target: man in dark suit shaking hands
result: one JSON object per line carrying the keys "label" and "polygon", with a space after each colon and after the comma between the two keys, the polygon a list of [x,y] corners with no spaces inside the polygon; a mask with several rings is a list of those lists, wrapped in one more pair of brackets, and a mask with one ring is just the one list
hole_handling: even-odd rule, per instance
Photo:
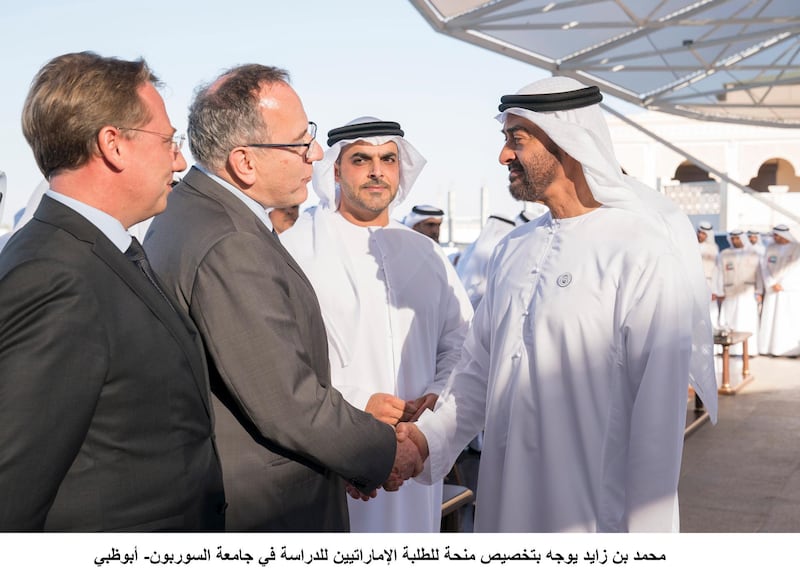
{"label": "man in dark suit shaking hands", "polygon": [[226,520],[229,531],[348,531],[345,483],[367,495],[387,481],[395,468],[403,479],[421,471],[421,459],[409,440],[398,445],[393,428],[348,404],[331,384],[326,334],[317,298],[308,278],[278,240],[265,209],[298,205],[306,199],[313,163],[323,155],[315,140],[316,126],[309,121],[299,97],[289,85],[286,71],[261,65],[245,65],[234,68],[198,91],[188,116],[191,151],[198,162],[175,188],[166,211],[155,218],[144,241],[155,267],[183,309],[187,310],[198,326],[208,350],[218,438],[229,505]]}
{"label": "man in dark suit shaking hands", "polygon": [[50,187],[31,221],[13,236],[0,255],[0,527],[4,531],[183,531],[224,529],[224,499],[220,465],[213,439],[213,422],[202,344],[190,319],[164,294],[146,263],[139,243],[125,230],[163,210],[174,174],[187,167],[153,75],[144,61],[124,61],[84,52],[60,56],[47,63],[34,79],[23,110],[23,132]]}

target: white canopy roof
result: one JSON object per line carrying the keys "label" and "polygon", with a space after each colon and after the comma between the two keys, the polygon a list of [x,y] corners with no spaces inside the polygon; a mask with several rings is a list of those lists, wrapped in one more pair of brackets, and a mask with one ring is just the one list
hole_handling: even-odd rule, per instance
{"label": "white canopy roof", "polygon": [[652,110],[709,120],[786,127],[800,127],[800,9],[797,0],[471,0],[409,0],[436,30],[562,75],[599,86],[603,92]]}

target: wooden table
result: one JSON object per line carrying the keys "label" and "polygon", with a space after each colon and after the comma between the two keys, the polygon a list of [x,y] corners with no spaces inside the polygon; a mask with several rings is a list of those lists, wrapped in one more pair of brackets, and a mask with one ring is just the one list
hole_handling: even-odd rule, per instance
{"label": "wooden table", "polygon": [[[748,339],[752,334],[748,332],[730,332],[727,337],[714,334],[714,343],[722,346],[722,381],[718,394],[733,395],[742,387],[754,380],[749,370]],[[684,433],[685,438],[692,434],[702,425],[709,420],[709,414],[696,392],[690,388],[690,393],[687,416],[687,421]],[[735,386],[731,386],[730,379],[730,346],[742,343],[743,360],[742,371],[742,380]]]}
{"label": "wooden table", "polygon": [[[750,373],[749,367],[748,340],[752,333],[734,331],[729,333],[727,337],[720,335],[714,335],[714,344],[722,346],[722,379],[721,386],[718,390],[720,394],[729,395],[733,395],[745,385],[753,381],[753,377]],[[742,342],[742,380],[735,386],[731,386],[730,379],[730,346],[734,345]]]}

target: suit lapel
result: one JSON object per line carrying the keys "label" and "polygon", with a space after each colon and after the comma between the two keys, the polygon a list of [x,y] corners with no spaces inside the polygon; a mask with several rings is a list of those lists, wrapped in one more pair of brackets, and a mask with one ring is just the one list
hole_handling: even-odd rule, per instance
{"label": "suit lapel", "polygon": [[205,360],[195,339],[196,331],[190,321],[182,315],[177,304],[173,303],[173,310],[140,270],[95,226],[78,213],[51,198],[44,196],[35,216],[40,220],[63,229],[81,241],[86,242],[93,254],[105,263],[145,304],[167,329],[182,349],[188,360],[194,375],[195,381],[206,409],[210,413],[209,400],[204,388],[207,378]]}
{"label": "suit lapel", "polygon": [[[313,286],[299,265],[280,242],[278,238],[272,234],[267,229],[267,233],[271,236],[273,246],[281,255],[287,263],[301,278],[309,287],[313,289]],[[266,230],[266,229],[262,223],[262,227]]]}
{"label": "suit lapel", "polygon": [[299,265],[280,242],[276,235],[271,232],[251,210],[228,190],[224,188],[195,167],[181,180],[198,192],[215,200],[224,206],[227,211],[239,222],[247,222],[253,231],[264,237],[267,244],[279,253],[293,271],[313,290],[313,286]]}

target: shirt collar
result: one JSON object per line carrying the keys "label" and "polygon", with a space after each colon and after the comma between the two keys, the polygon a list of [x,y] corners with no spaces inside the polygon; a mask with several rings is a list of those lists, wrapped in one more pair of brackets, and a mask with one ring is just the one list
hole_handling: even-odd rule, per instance
{"label": "shirt collar", "polygon": [[121,252],[125,252],[131,243],[131,235],[117,219],[110,215],[98,209],[88,205],[73,198],[59,193],[49,189],[46,193],[47,196],[72,209],[81,215],[101,231]]}
{"label": "shirt collar", "polygon": [[268,211],[264,207],[227,181],[213,173],[200,164],[196,164],[195,167],[210,178],[227,190],[244,203],[269,230],[273,232],[273,225],[268,215]]}

